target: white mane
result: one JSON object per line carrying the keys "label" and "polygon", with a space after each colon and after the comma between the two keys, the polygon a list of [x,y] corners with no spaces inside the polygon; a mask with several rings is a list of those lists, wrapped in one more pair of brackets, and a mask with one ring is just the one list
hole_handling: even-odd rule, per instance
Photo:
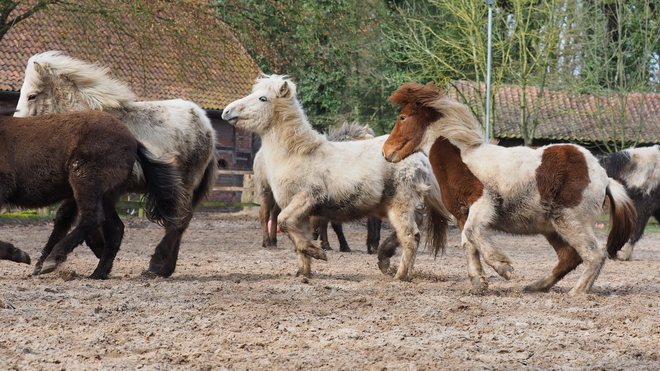
{"label": "white mane", "polygon": [[[65,76],[74,83],[78,90],[81,99],[89,109],[101,110],[106,109],[116,109],[136,100],[135,93],[127,86],[121,82],[109,76],[109,68],[89,63],[71,57],[59,51],[49,51],[30,57],[25,74],[25,86],[42,87],[46,80],[40,73],[56,76]],[[35,69],[35,62],[43,68]]]}
{"label": "white mane", "polygon": [[478,146],[486,142],[484,135],[483,129],[474,116],[464,104],[455,101],[443,96],[428,105],[443,113],[443,117],[439,120],[441,123],[439,133],[446,138],[453,142],[464,143],[470,146]]}
{"label": "white mane", "polygon": [[[271,75],[262,78],[258,78],[256,83],[253,88],[253,93],[263,89],[273,92],[279,97],[274,101],[276,106],[275,111],[277,114],[275,119],[279,121],[275,126],[279,129],[284,140],[284,145],[290,153],[295,153],[299,155],[304,155],[309,153],[326,140],[323,135],[313,129],[297,99],[296,86],[286,75]],[[285,82],[289,90],[286,94],[280,95],[279,89]]]}

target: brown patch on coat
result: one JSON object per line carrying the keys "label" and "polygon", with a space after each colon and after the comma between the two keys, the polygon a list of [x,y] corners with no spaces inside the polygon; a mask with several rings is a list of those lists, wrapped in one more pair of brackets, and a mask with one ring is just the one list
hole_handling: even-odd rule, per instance
{"label": "brown patch on coat", "polygon": [[590,181],[588,173],[588,168],[585,156],[579,149],[571,145],[558,145],[548,147],[543,151],[541,164],[536,170],[536,179],[542,203],[547,206],[569,208],[577,206],[581,203],[583,190],[587,187]]}
{"label": "brown patch on coat", "polygon": [[457,219],[459,228],[462,230],[468,215],[469,207],[482,196],[484,187],[482,182],[476,177],[462,160],[460,150],[448,140],[443,137],[439,137],[432,146],[429,153],[429,159],[433,169],[434,174],[440,186],[442,193],[442,200],[446,207]]}

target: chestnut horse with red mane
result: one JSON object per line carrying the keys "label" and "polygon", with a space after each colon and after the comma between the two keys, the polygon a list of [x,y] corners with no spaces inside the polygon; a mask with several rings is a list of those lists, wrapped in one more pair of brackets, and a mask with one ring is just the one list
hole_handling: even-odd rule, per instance
{"label": "chestnut horse with red mane", "polygon": [[[488,230],[496,230],[514,234],[542,234],[556,251],[559,261],[550,274],[525,287],[526,291],[547,291],[567,274],[584,262],[584,270],[569,295],[589,293],[608,255],[612,259],[631,236],[636,216],[634,205],[621,184],[609,178],[594,156],[580,146],[569,144],[550,145],[534,149],[526,147],[505,148],[486,142],[481,127],[466,106],[447,97],[442,90],[431,83],[424,85],[406,82],[387,99],[402,108],[392,133],[383,146],[383,155],[388,161],[397,162],[419,150],[428,155],[435,175],[440,185],[444,204],[457,219],[468,264],[468,273],[472,283],[479,290],[488,289],[487,279],[480,261],[480,256],[500,275],[507,279],[511,279],[513,271],[511,259],[494,246]],[[592,229],[601,212],[606,196],[611,200],[611,228],[606,246],[600,246]]]}

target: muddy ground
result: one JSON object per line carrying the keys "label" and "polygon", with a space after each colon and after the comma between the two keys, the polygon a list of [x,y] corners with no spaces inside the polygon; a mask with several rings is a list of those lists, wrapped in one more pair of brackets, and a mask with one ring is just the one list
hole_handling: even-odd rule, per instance
{"label": "muddy ground", "polygon": [[[278,249],[262,249],[259,225],[253,217],[198,212],[185,237],[176,273],[169,279],[142,277],[162,229],[142,219],[126,219],[126,236],[109,281],[87,280],[97,261],[86,246],[79,247],[56,273],[31,277],[31,266],[0,261],[0,369],[26,370],[398,370],[655,370],[660,368],[660,232],[650,231],[639,244],[631,262],[607,261],[591,295],[570,298],[566,294],[578,277],[571,273],[549,293],[533,294],[521,292],[523,286],[551,270],[557,260],[552,250],[541,237],[498,236],[498,241],[515,262],[515,278],[507,282],[490,270],[490,290],[484,295],[471,294],[457,229],[452,227],[445,256],[434,259],[425,251],[419,252],[413,282],[398,282],[378,271],[375,256],[366,254],[364,223],[345,225],[352,253],[329,252],[329,262],[313,262],[313,279],[295,277],[296,261],[291,242],[281,234]],[[6,222],[0,225],[0,238],[28,251],[35,260],[53,225],[44,221],[26,223]],[[598,230],[599,237],[604,241],[604,230]],[[331,244],[338,245],[331,231]]]}

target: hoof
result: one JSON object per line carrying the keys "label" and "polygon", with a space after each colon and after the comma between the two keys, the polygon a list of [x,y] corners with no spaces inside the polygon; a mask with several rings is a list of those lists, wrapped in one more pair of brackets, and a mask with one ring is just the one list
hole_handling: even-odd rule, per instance
{"label": "hoof", "polygon": [[331,246],[327,243],[323,243],[322,242],[321,247],[323,250],[332,251],[332,250]]}
{"label": "hoof", "polygon": [[412,275],[408,274],[404,275],[397,275],[399,274],[395,275],[395,279],[397,279],[403,282],[411,282],[412,280]]}
{"label": "hoof", "polygon": [[40,274],[42,269],[41,266],[36,266],[31,274],[31,275],[35,276]]}
{"label": "hoof", "polygon": [[349,252],[353,251],[349,248],[351,247],[345,246],[347,247],[342,247],[340,248],[340,252]]}
{"label": "hoof", "polygon": [[485,278],[481,277],[476,277],[471,280],[472,284],[474,290],[483,292],[487,290],[488,288],[488,282]]}
{"label": "hoof", "polygon": [[45,261],[43,267],[39,273],[40,274],[46,274],[52,272],[57,268],[58,264],[52,261]]}
{"label": "hoof", "polygon": [[101,274],[93,273],[88,277],[89,279],[102,280],[106,280],[109,278],[108,274]]}
{"label": "hoof", "polygon": [[148,270],[143,270],[140,275],[145,278],[149,278],[151,279],[159,277],[156,273],[153,272]]}
{"label": "hoof", "polygon": [[312,277],[311,272],[304,273],[301,269],[299,269],[296,274],[296,277],[300,277],[300,276],[304,277],[308,279]]}
{"label": "hoof", "polygon": [[20,263],[31,264],[31,260],[30,255],[23,251],[22,250],[19,258],[16,262]]}
{"label": "hoof", "polygon": [[166,268],[160,265],[156,265],[150,264],[148,271],[152,273],[157,276],[166,278],[171,276],[174,271],[173,267],[172,269]]}
{"label": "hoof", "polygon": [[507,280],[510,280],[513,276],[513,267],[510,266],[509,265],[503,273],[505,273],[501,276]]}
{"label": "hoof", "polygon": [[390,267],[390,259],[388,258],[381,260],[378,261],[378,266],[382,273],[387,275]]}
{"label": "hoof", "polygon": [[327,256],[325,250],[321,249],[320,246],[315,245],[314,243],[310,243],[306,249],[304,251],[305,255],[320,260],[327,261]]}

